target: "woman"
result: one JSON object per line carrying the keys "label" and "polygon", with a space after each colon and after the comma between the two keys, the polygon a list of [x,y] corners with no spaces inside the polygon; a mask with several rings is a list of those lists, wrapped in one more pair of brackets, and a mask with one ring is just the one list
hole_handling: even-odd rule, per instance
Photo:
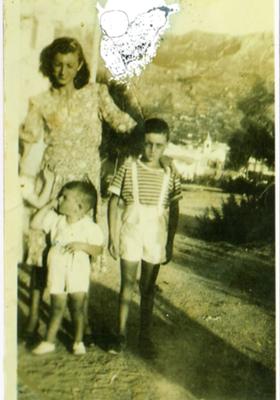
{"label": "woman", "polygon": [[[102,84],[89,84],[90,75],[88,66],[81,46],[77,40],[67,37],[63,37],[54,40],[51,44],[42,50],[40,57],[40,72],[49,79],[51,85],[48,90],[30,99],[28,114],[20,131],[20,137],[23,153],[21,160],[21,170],[24,171],[24,164],[33,145],[43,139],[46,147],[43,156],[40,171],[47,165],[50,170],[54,171],[56,178],[53,189],[53,195],[58,194],[62,186],[68,181],[90,179],[99,194],[100,182],[100,161],[99,148],[101,141],[102,120],[104,120],[118,132],[129,132],[135,125],[134,120],[128,115],[119,110],[111,98],[106,85]],[[36,283],[36,277],[31,284],[32,297],[31,308],[27,330],[27,337],[32,337],[38,324],[38,307],[42,292]]]}
{"label": "woman", "polygon": [[99,148],[101,141],[102,118],[118,132],[129,132],[135,125],[134,120],[128,115],[119,110],[110,96],[106,84],[89,84],[89,70],[80,44],[75,39],[65,37],[56,39],[40,53],[40,72],[49,79],[51,86],[48,90],[30,99],[29,110],[20,134],[21,140],[24,146],[23,162],[32,144],[38,142],[43,136],[46,147],[43,157],[41,170],[46,163],[56,174],[58,182],[54,190],[58,193],[64,182],[75,179],[84,179],[87,175],[98,190],[100,185],[100,163]]}

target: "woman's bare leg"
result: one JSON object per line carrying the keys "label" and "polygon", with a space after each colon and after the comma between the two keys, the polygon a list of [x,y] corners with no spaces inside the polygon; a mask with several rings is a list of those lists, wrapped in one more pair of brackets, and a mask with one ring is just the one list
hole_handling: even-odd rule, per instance
{"label": "woman's bare leg", "polygon": [[31,278],[30,288],[31,296],[31,301],[29,310],[29,314],[28,321],[26,329],[26,334],[35,334],[38,326],[39,320],[39,316],[40,306],[43,295],[43,286],[41,280],[45,278],[43,278],[43,272],[44,274],[43,268],[34,266],[36,267],[32,267]]}
{"label": "woman's bare leg", "polygon": [[31,302],[29,312],[28,323],[26,329],[26,333],[29,334],[35,334],[36,330],[38,326],[39,318],[39,311],[42,294],[40,290],[36,289],[31,289]]}

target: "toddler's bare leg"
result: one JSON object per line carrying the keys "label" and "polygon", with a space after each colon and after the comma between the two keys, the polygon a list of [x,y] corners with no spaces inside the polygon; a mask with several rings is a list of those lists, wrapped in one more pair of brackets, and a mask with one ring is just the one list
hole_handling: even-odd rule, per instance
{"label": "toddler's bare leg", "polygon": [[128,315],[129,313],[129,308],[134,285],[135,285],[137,272],[138,262],[133,262],[121,259],[121,285],[119,297],[119,328],[118,326],[119,331],[119,335],[126,336]]}
{"label": "toddler's bare leg", "polygon": [[74,342],[78,343],[83,341],[84,325],[84,317],[85,303],[86,293],[82,292],[76,292],[78,293],[73,293],[70,295],[72,319],[74,324]]}
{"label": "toddler's bare leg", "polygon": [[54,343],[58,331],[62,320],[66,304],[67,296],[66,294],[55,294],[51,295],[51,318],[48,329],[46,339],[49,342]]}

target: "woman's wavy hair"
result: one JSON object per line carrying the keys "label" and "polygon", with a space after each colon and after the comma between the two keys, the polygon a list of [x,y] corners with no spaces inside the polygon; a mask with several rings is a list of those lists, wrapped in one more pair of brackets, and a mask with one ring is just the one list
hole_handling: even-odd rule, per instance
{"label": "woman's wavy hair", "polygon": [[57,53],[65,54],[70,53],[77,53],[79,58],[79,63],[81,63],[81,67],[77,73],[74,79],[74,87],[77,89],[84,87],[89,81],[90,74],[88,66],[81,46],[79,42],[75,39],[68,37],[61,37],[54,40],[51,44],[47,46],[41,51],[40,58],[40,65],[39,69],[44,76],[48,77],[52,85],[55,87],[57,84],[56,80],[53,74],[53,62],[54,58]]}

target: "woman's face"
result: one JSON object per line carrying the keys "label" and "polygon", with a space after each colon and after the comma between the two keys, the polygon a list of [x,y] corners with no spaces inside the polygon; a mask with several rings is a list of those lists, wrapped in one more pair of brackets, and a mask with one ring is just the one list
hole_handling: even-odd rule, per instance
{"label": "woman's face", "polygon": [[75,77],[80,67],[79,59],[77,53],[68,53],[64,54],[62,53],[58,53],[54,56],[53,65],[53,75],[56,81],[59,86],[67,86],[68,84],[72,84]]}

